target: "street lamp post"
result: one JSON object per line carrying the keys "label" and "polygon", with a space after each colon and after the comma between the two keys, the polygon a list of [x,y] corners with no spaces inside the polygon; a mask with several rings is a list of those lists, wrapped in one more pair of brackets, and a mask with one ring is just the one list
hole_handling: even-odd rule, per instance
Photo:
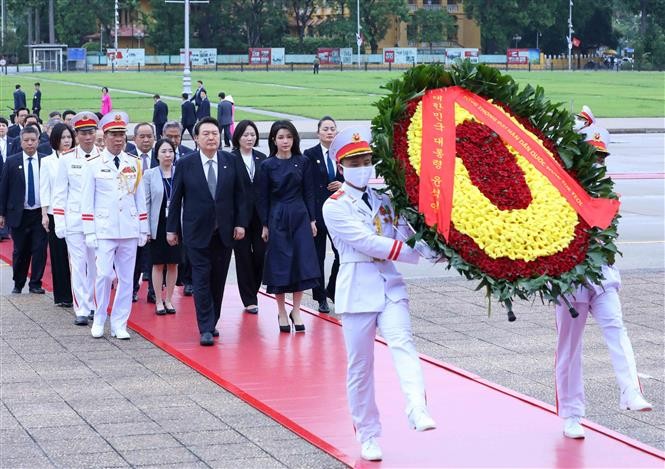
{"label": "street lamp post", "polygon": [[539,49],[539,39],[542,35],[540,31],[538,31],[536,37],[536,49],[540,50]]}
{"label": "street lamp post", "polygon": [[362,42],[360,22],[360,0],[357,0],[357,31],[356,35],[357,49],[357,55],[358,69],[362,68],[361,67],[360,60],[360,49]]}
{"label": "street lamp post", "polygon": [[518,46],[519,41],[523,38],[520,35],[516,34],[515,34],[512,39],[515,41],[515,47],[517,50]]}
{"label": "street lamp post", "polygon": [[115,16],[114,24],[114,52],[112,66],[112,72],[114,72],[117,65],[118,41],[119,19],[118,0],[115,0],[114,11],[114,18]]}

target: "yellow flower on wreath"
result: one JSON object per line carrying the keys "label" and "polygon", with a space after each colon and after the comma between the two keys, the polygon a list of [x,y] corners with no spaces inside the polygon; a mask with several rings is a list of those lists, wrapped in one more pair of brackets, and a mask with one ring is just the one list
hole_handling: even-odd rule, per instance
{"label": "yellow flower on wreath", "polygon": [[[457,230],[471,237],[486,254],[493,258],[506,257],[513,260],[531,261],[540,257],[552,255],[565,249],[573,239],[578,218],[576,212],[545,176],[532,165],[511,145],[505,146],[515,157],[517,163],[524,173],[532,198],[530,205],[526,209],[509,210],[500,210],[472,183],[467,170],[460,160],[456,161],[454,183],[452,220]],[[422,140],[422,101],[418,106],[411,120],[407,133],[409,162],[420,176]],[[467,120],[478,121],[475,117],[460,106],[455,105],[455,121],[458,125]],[[525,131],[540,141],[511,116],[504,113]]]}

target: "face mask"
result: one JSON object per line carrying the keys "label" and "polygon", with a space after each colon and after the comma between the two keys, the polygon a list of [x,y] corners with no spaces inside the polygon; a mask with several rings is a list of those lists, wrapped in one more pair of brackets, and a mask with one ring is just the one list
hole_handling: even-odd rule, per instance
{"label": "face mask", "polygon": [[364,166],[362,167],[344,167],[343,173],[345,181],[349,183],[353,186],[361,189],[367,186],[369,180],[374,173],[374,166]]}

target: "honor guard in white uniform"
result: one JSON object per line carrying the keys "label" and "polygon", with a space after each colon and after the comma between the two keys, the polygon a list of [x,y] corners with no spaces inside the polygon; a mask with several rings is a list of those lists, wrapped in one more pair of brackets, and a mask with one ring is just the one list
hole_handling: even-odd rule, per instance
{"label": "honor guard in white uniform", "polygon": [[[649,411],[653,407],[643,397],[637,373],[633,349],[623,322],[621,306],[618,292],[621,285],[620,273],[614,265],[604,265],[602,269],[603,279],[600,286],[590,283],[567,296],[567,300],[579,314],[577,318],[572,317],[565,302],[561,301],[556,307],[557,343],[555,364],[557,409],[560,416],[564,418],[564,436],[571,438],[584,438],[584,430],[579,421],[585,414],[585,400],[582,363],[582,338],[588,315],[591,314],[601,329],[609,351],[620,392],[619,406],[623,410]],[[596,148],[599,164],[604,164],[604,158],[609,155],[607,148],[610,133],[593,123],[585,126],[580,131],[585,137],[585,141]],[[583,112],[593,120],[593,113],[584,105]]]}
{"label": "honor guard in white uniform", "polygon": [[93,112],[87,111],[76,114],[70,122],[75,129],[79,145],[62,155],[59,160],[58,171],[52,199],[56,237],[66,239],[71,269],[71,281],[74,303],[76,325],[88,325],[89,320],[93,319],[96,308],[95,299],[95,250],[86,246],[81,215],[82,189],[83,173],[88,160],[99,157],[99,151],[94,143],[99,120]]}
{"label": "honor guard in white uniform", "polygon": [[132,283],[137,245],[145,245],[149,231],[144,190],[141,180],[143,169],[138,158],[124,152],[125,136],[129,119],[125,112],[113,111],[101,118],[99,126],[104,132],[105,148],[98,157],[89,159],[84,172],[81,214],[86,245],[95,248],[97,273],[96,288],[97,307],[91,331],[93,337],[103,337],[112,281],[116,270],[118,281],[115,298],[111,313],[111,336],[120,339],[130,339],[126,327],[131,309]]}
{"label": "honor guard in white uniform", "polygon": [[349,128],[339,133],[332,142],[329,153],[343,173],[345,181],[341,188],[324,203],[323,214],[325,222],[340,256],[340,267],[334,301],[336,312],[341,315],[347,356],[347,392],[352,418],[361,447],[361,457],[368,460],[382,460],[382,453],[376,438],[380,436],[381,428],[375,397],[373,367],[376,327],[380,329],[383,337],[388,344],[406,401],[406,411],[410,426],[419,431],[431,430],[436,426],[426,407],[424,380],[419,358],[413,342],[408,305],[407,286],[392,261],[418,263],[419,253],[394,237],[398,236],[392,204],[388,196],[366,187],[373,171],[369,128]]}

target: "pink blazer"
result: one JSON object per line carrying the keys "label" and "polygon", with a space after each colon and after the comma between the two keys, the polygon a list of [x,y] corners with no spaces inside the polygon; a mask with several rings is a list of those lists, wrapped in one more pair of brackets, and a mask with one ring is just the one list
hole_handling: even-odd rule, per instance
{"label": "pink blazer", "polygon": [[102,102],[101,109],[100,111],[102,115],[106,115],[108,113],[112,110],[112,102],[111,98],[109,94],[105,94],[107,95],[103,95],[101,100]]}

